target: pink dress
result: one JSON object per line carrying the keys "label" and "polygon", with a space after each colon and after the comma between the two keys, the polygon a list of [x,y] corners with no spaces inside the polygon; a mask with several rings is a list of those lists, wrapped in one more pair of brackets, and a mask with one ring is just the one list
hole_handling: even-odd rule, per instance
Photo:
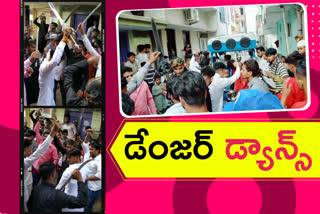
{"label": "pink dress", "polygon": [[134,101],[135,105],[135,108],[133,113],[131,114],[134,115],[149,115],[153,114],[155,115],[157,114],[157,110],[154,102],[153,97],[146,82],[144,80],[141,85],[130,95],[130,98]]}

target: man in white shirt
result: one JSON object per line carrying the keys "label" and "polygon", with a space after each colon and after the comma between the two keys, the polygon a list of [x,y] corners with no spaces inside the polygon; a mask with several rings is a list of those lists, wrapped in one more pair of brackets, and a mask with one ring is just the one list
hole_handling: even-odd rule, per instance
{"label": "man in white shirt", "polygon": [[190,62],[189,70],[191,71],[195,71],[201,73],[201,66],[199,64],[200,58],[199,53],[195,52],[197,53],[193,54],[193,55]]}
{"label": "man in white shirt", "polygon": [[33,181],[31,170],[32,169],[32,165],[44,154],[45,154],[51,144],[52,141],[54,137],[59,130],[60,129],[60,125],[59,121],[54,121],[54,126],[51,131],[49,135],[44,141],[37,149],[33,154],[32,151],[32,146],[31,148],[32,143],[29,139],[24,139],[24,211],[28,213],[27,203],[31,194]]}
{"label": "man in white shirt", "polygon": [[91,40],[91,35],[94,29],[97,29],[98,25],[97,21],[95,19],[93,22],[93,26],[89,27],[87,31],[87,35],[86,33],[88,39]]}
{"label": "man in white shirt", "polygon": [[236,67],[236,71],[234,75],[228,78],[225,78],[225,70],[226,66],[222,63],[217,61],[214,65],[214,69],[216,74],[213,77],[212,83],[209,86],[209,91],[211,99],[212,108],[212,112],[222,112],[223,108],[223,100],[224,88],[234,83],[240,76],[240,67],[238,62],[233,63],[234,67]]}
{"label": "man in white shirt", "polygon": [[99,60],[95,77],[101,77],[101,56],[93,47],[91,43],[85,33],[83,28],[83,24],[79,24],[78,27],[78,28],[80,31],[82,35],[82,40],[84,44],[85,47],[92,57],[93,56],[99,56]]}
{"label": "man in white shirt", "polygon": [[87,164],[88,170],[88,174],[86,180],[85,180],[88,186],[88,202],[86,207],[85,208],[85,212],[92,212],[92,209],[94,204],[101,194],[101,159],[100,148],[100,144],[94,141],[89,144],[90,156],[92,161],[91,161]]}
{"label": "man in white shirt", "polygon": [[73,140],[75,139],[74,136],[76,132],[76,128],[74,124],[70,122],[70,116],[69,114],[65,114],[64,117],[64,122],[61,127],[62,130],[68,130],[68,139],[72,139]]}
{"label": "man in white shirt", "polygon": [[[78,195],[78,187],[77,180],[73,179],[72,179],[65,185],[68,179],[72,176],[72,172],[76,169],[78,169],[81,165],[88,160],[89,160],[90,156],[88,143],[82,141],[81,145],[84,152],[84,156],[82,164],[81,162],[81,151],[78,149],[74,149],[69,152],[68,151],[67,158],[69,165],[69,167],[64,171],[60,180],[56,188],[56,189],[60,190],[64,185],[64,192],[68,195],[74,196],[77,197]],[[88,164],[87,162],[80,170],[81,176],[82,174],[82,179],[85,180],[88,175]],[[63,208],[62,211],[65,212],[84,212],[84,208],[68,209],[70,208]]]}
{"label": "man in white shirt", "polygon": [[40,88],[38,100],[37,105],[40,106],[55,106],[54,95],[54,90],[53,92],[54,87],[55,73],[54,69],[59,63],[63,55],[64,49],[69,40],[69,36],[72,32],[70,28],[66,28],[64,32],[64,36],[62,40],[57,47],[53,47],[48,55],[48,56],[42,63],[39,70],[39,88]]}
{"label": "man in white shirt", "polygon": [[167,81],[166,86],[167,93],[167,97],[173,104],[171,107],[166,110],[165,114],[184,114],[185,112],[185,110],[180,102],[179,97],[179,95],[175,89],[176,85],[177,85],[178,79],[180,77],[172,77]]}
{"label": "man in white shirt", "polygon": [[256,48],[257,54],[258,57],[256,58],[259,65],[259,67],[262,71],[264,75],[265,71],[268,71],[269,73],[269,63],[267,61],[265,57],[266,57],[265,54],[265,50],[263,46],[259,46],[261,47]]}
{"label": "man in white shirt", "polygon": [[148,56],[145,52],[145,46],[140,44],[140,45],[137,46],[137,50],[138,54],[136,55],[136,59],[140,65],[141,67],[148,62],[149,58],[148,60]]}
{"label": "man in white shirt", "polygon": [[135,58],[135,54],[131,52],[130,52],[127,54],[127,58],[128,60],[124,65],[128,67],[132,68],[132,71],[134,75],[141,67],[139,63]]}

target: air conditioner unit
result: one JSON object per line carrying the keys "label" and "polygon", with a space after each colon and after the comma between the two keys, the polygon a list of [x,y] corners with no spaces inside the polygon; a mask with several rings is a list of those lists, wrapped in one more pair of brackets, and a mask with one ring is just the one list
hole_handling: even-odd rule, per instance
{"label": "air conditioner unit", "polygon": [[188,9],[184,11],[185,15],[185,19],[188,24],[194,24],[198,22],[199,22],[199,13],[197,9],[193,8],[189,9]]}
{"label": "air conditioner unit", "polygon": [[248,50],[256,48],[256,36],[253,34],[239,34],[237,35],[231,35],[218,37],[210,38],[208,41],[208,50],[213,53],[217,53],[235,51]]}

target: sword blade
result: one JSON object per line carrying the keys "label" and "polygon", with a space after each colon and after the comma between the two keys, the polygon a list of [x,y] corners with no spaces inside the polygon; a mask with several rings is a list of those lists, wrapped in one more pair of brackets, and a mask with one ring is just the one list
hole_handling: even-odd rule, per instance
{"label": "sword blade", "polygon": [[156,22],[155,24],[154,19],[152,19],[151,22],[152,26],[152,30],[155,41],[155,47],[156,51],[162,52],[160,53],[163,54],[163,50],[162,45],[157,29]]}
{"label": "sword blade", "polygon": [[64,20],[63,20],[58,12],[52,2],[48,2],[48,4],[51,9],[55,15],[62,26],[62,31],[65,27],[65,23]]}

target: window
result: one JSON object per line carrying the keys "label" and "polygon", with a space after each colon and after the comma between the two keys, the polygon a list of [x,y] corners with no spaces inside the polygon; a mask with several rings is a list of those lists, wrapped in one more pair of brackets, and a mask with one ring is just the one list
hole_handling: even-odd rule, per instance
{"label": "window", "polygon": [[223,7],[220,7],[219,10],[220,22],[226,23],[224,22],[226,22],[225,17],[225,12]]}
{"label": "window", "polygon": [[242,8],[240,8],[240,15],[244,15],[244,9]]}

